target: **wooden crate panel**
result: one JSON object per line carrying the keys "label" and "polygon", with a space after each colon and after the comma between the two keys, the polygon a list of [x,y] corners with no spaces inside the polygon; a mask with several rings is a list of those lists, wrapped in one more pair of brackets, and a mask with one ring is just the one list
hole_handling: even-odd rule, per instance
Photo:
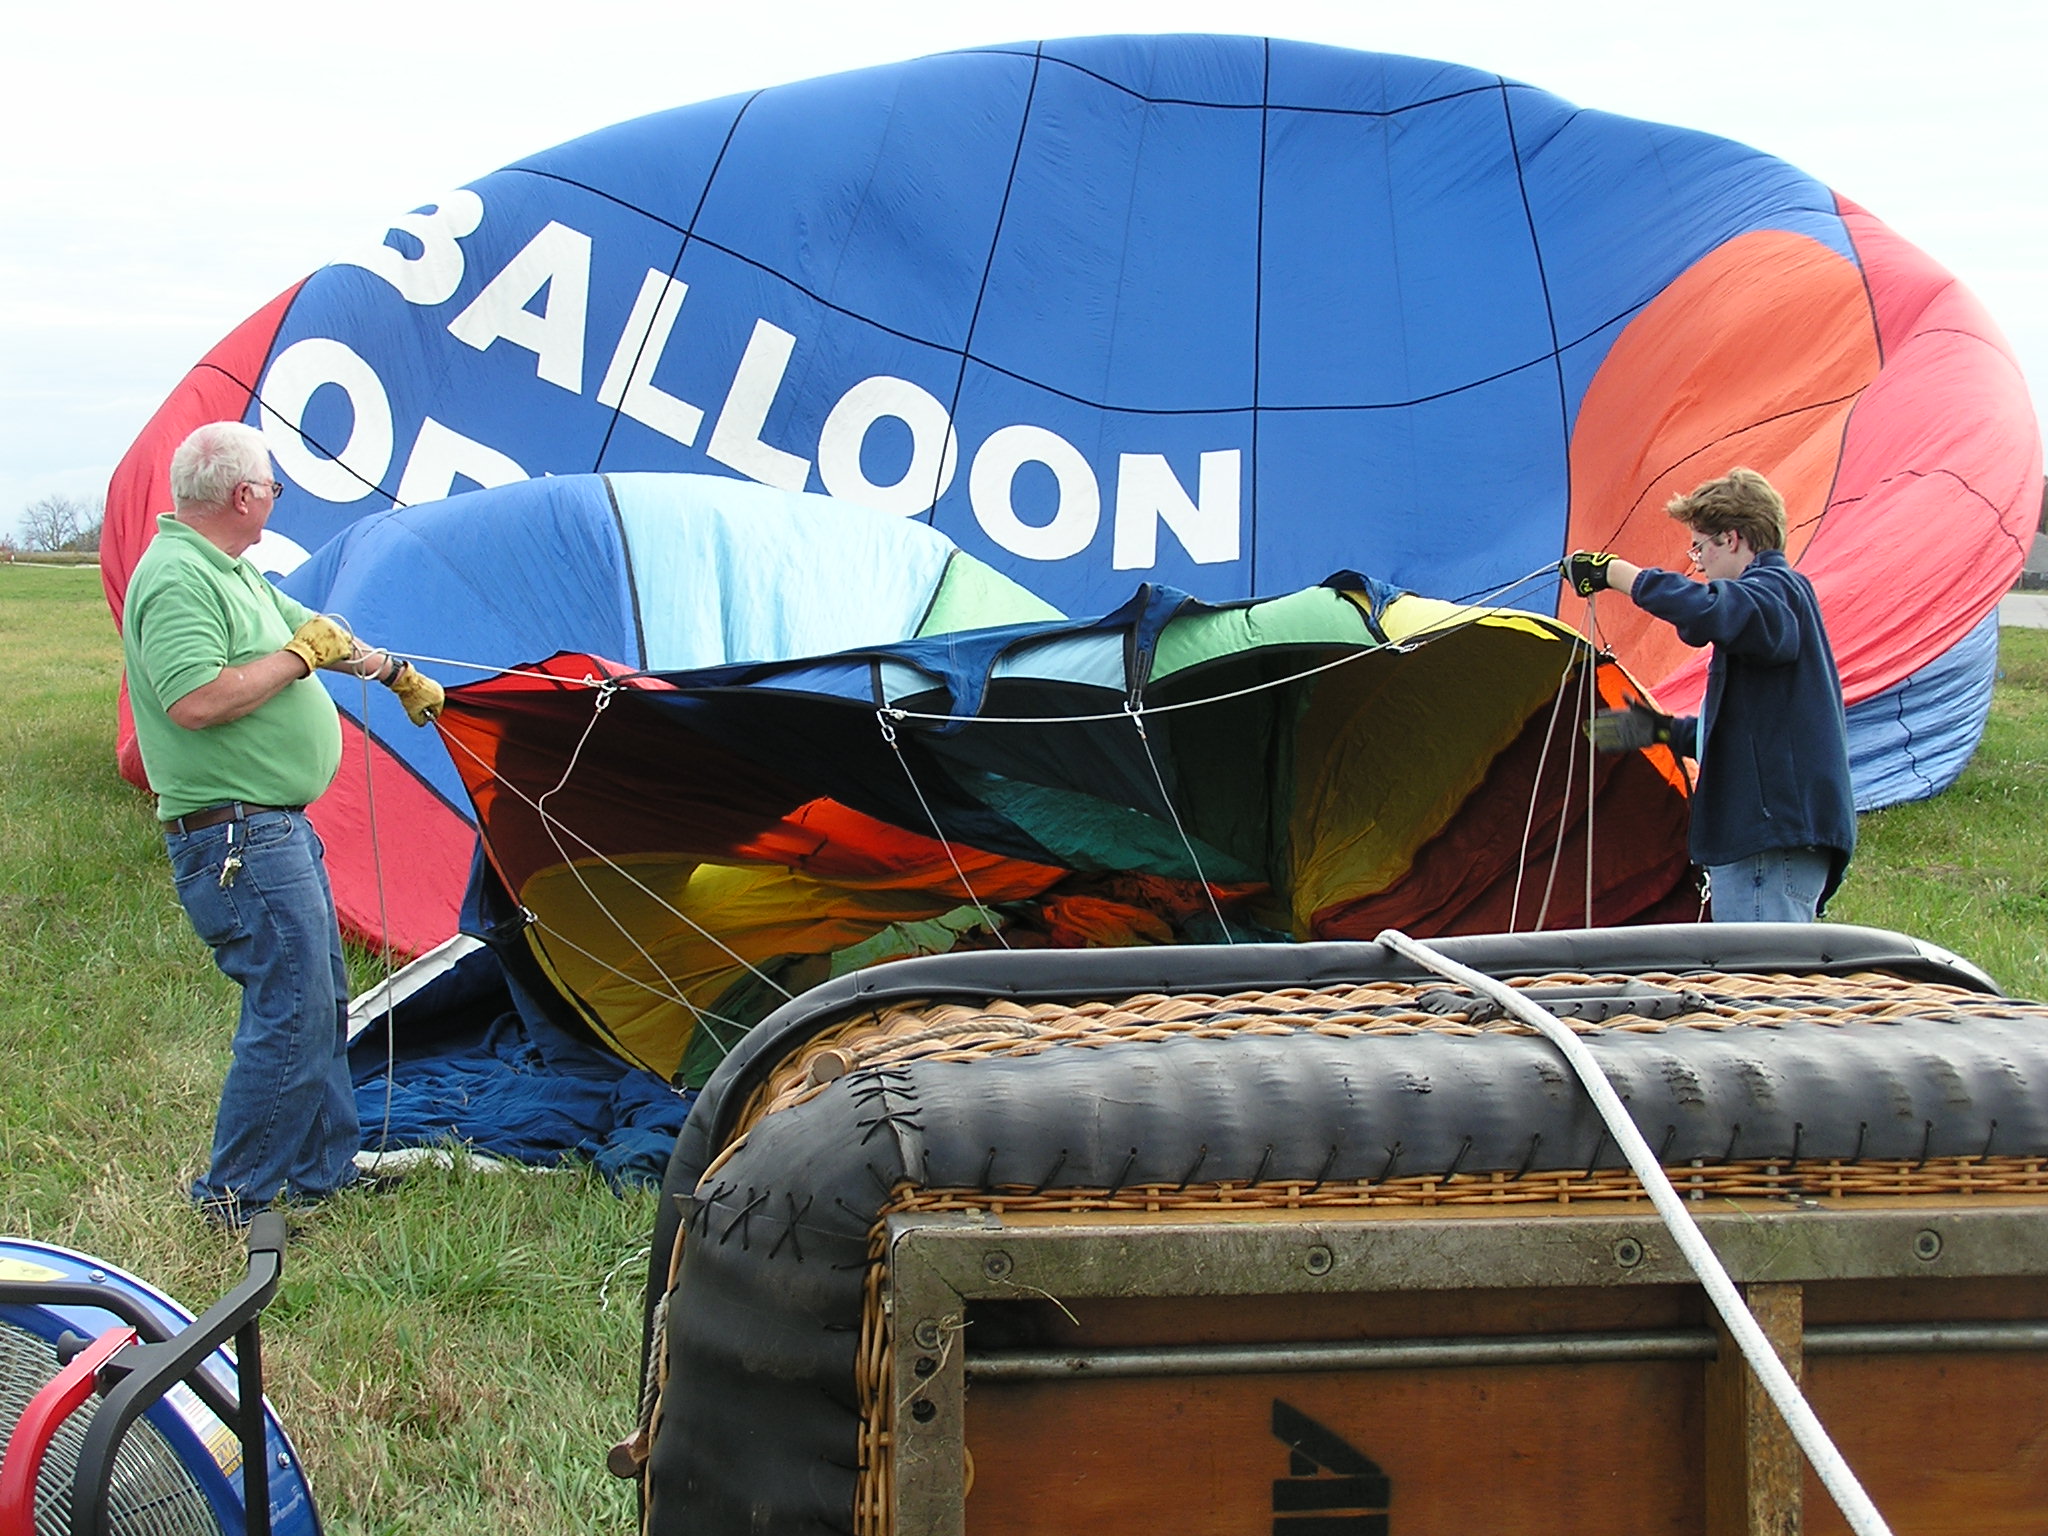
{"label": "wooden crate panel", "polygon": [[[2039,1353],[1996,1353],[1807,1358],[1805,1385],[1810,1401],[1896,1536],[2041,1536],[2048,1531],[2048,1364]],[[1849,1528],[1809,1468],[1805,1488],[1805,1536],[1843,1536]]]}
{"label": "wooden crate panel", "polygon": [[[969,1536],[1069,1536],[1079,1532],[1249,1536],[1692,1536],[1701,1531],[1703,1391],[1697,1363],[1477,1368],[1458,1370],[974,1385],[968,1395],[966,1426],[974,1480],[965,1506]],[[1294,1451],[1276,1435],[1276,1424],[1294,1424],[1308,1454]]]}

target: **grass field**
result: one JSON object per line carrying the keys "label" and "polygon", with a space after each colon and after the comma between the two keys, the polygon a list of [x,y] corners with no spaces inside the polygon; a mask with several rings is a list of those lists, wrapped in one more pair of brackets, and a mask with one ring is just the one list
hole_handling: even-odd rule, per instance
{"label": "grass field", "polygon": [[[393,1195],[348,1198],[305,1218],[265,1324],[268,1388],[308,1464],[328,1532],[500,1536],[632,1530],[632,1489],[604,1472],[603,1453],[635,1419],[640,1289],[654,1197],[619,1197],[584,1173],[489,1175],[460,1169],[417,1173]],[[0,1026],[0,1231],[79,1248],[140,1275],[199,1311],[242,1272],[241,1245],[198,1224],[182,1195],[205,1153],[236,1002],[177,907],[150,807],[115,771],[111,743],[120,654],[94,571],[0,568]]]}
{"label": "grass field", "polygon": [[[181,1194],[203,1155],[235,1003],[175,904],[149,807],[114,771],[111,733],[120,662],[94,571],[0,567],[0,991],[0,1230],[80,1248],[140,1274],[197,1309],[229,1286],[242,1268],[240,1245],[199,1225]],[[603,1451],[633,1423],[639,1289],[653,1196],[617,1197],[587,1174],[486,1175],[463,1169],[417,1174],[393,1196],[349,1198],[307,1218],[265,1326],[270,1393],[308,1461],[329,1532],[505,1535],[632,1530],[631,1490],[603,1472]],[[1938,799],[1865,817],[1864,842],[1832,916],[1911,931],[1979,961],[2013,993],[2048,997],[2048,632],[2006,631],[2002,679],[1983,749],[1959,785]]]}

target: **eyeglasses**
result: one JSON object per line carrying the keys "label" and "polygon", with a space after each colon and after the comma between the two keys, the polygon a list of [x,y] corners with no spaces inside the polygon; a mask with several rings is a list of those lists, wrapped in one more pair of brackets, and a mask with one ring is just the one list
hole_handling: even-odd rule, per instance
{"label": "eyeglasses", "polygon": [[281,482],[271,479],[251,479],[240,483],[262,490],[267,489],[269,495],[273,500],[280,496],[284,488]]}
{"label": "eyeglasses", "polygon": [[1706,551],[1719,545],[1724,537],[1721,533],[1702,538],[1696,537],[1690,543],[1691,557],[1697,562]]}

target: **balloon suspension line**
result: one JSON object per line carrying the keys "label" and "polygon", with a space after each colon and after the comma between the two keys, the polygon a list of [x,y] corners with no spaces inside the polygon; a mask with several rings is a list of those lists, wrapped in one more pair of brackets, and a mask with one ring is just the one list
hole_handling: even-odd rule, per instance
{"label": "balloon suspension line", "polygon": [[1012,947],[992,913],[975,892],[921,787],[899,740],[888,709],[877,708],[876,717],[883,738],[895,755],[937,839],[943,848],[963,891],[982,917],[983,921],[1006,951]]}
{"label": "balloon suspension line", "polygon": [[[710,1026],[679,984],[594,889],[556,830],[556,820],[547,802],[566,787],[578,767],[582,753],[611,702],[617,689],[608,686],[599,688],[591,714],[556,784],[541,794],[533,806],[563,866],[568,869],[586,898],[624,939],[673,998],[683,1004],[697,1023]],[[579,953],[588,953],[572,943]]]}
{"label": "balloon suspension line", "polygon": [[[1146,713],[1156,715],[1201,708],[1290,686],[1371,656],[1409,653],[1462,632],[1490,615],[1482,610],[1420,630],[1398,642],[1366,644],[1325,662],[1234,690],[1145,707]],[[890,719],[940,724],[957,723],[1032,725],[1106,723],[1123,718],[1124,710],[1060,716],[963,716],[923,712],[885,706]],[[506,667],[470,660],[413,653],[412,660],[499,677],[527,678],[559,686],[578,682],[593,689],[613,688],[628,677],[650,675],[632,672],[613,679],[585,678],[578,680],[534,668]],[[1557,561],[1494,588],[1494,596],[1558,571]],[[1505,610],[1519,621],[1557,622],[1526,610]]]}
{"label": "balloon suspension line", "polygon": [[384,998],[383,1025],[386,1041],[385,1086],[382,1118],[371,1166],[374,1173],[389,1145],[394,1106],[396,1066],[394,965],[379,822],[375,792],[374,745],[368,726],[370,702],[369,679],[358,674],[361,690],[361,711],[365,796],[379,924],[379,949]]}
{"label": "balloon suspension line", "polygon": [[1519,588],[1537,582],[1556,578],[1561,575],[1565,561],[1561,559],[1547,562],[1522,575],[1490,588],[1479,590],[1451,600],[1462,606],[1497,606],[1505,595]]}
{"label": "balloon suspension line", "polygon": [[[603,714],[620,691],[616,683],[600,682],[590,717],[556,785],[529,801],[556,851],[591,904],[629,944],[668,991],[640,982],[644,990],[682,1005],[722,1048],[729,1049],[737,1040],[728,1041],[711,1025],[714,1019],[743,1034],[743,1025],[695,1003],[587,880],[579,861],[571,854],[562,837],[565,832],[613,872],[787,999],[793,996],[774,978],[766,974],[562,822],[548,807],[547,801],[567,787]],[[526,916],[551,936],[618,977],[637,980],[618,968],[606,963],[559,930],[544,924],[527,908]]]}
{"label": "balloon suspension line", "polygon": [[[1565,774],[1560,793],[1556,825],[1553,831],[1551,856],[1542,899],[1534,926],[1536,931],[1542,931],[1547,923],[1563,858],[1565,837],[1577,778],[1578,755],[1576,745],[1567,731],[1564,749]],[[1559,696],[1561,701],[1568,686],[1576,685],[1583,690],[1586,671],[1580,657],[1574,655],[1559,683]],[[1578,669],[1577,679],[1573,673],[1574,667]],[[1574,718],[1580,712],[1574,707]]]}
{"label": "balloon suspension line", "polygon": [[1747,1361],[1856,1536],[1890,1536],[1889,1528],[1810,1406],[1689,1211],[1590,1049],[1560,1020],[1511,986],[1462,964],[1393,928],[1379,933],[1377,941],[1433,973],[1459,983],[1535,1029],[1564,1056]]}
{"label": "balloon suspension line", "polygon": [[[608,906],[590,888],[561,840],[565,835],[624,882],[786,998],[791,995],[786,988],[589,841],[517,785],[503,776],[455,734],[443,731],[444,740],[468,757],[488,778],[533,810],[593,905],[638,948],[637,942]],[[693,1002],[650,956],[648,964],[668,987],[667,992],[599,958],[528,909],[523,914],[539,930],[617,978],[649,994],[681,1006],[698,1021],[723,1023],[736,1032],[744,1032],[745,1025]],[[568,769],[548,796],[566,787],[597,719],[595,711]],[[589,678],[588,683],[605,699],[618,691],[616,686]],[[717,1030],[709,1030],[714,1040],[726,1043]]]}
{"label": "balloon suspension line", "polygon": [[1144,721],[1144,709],[1136,700],[1126,699],[1125,709],[1136,731],[1163,803],[1166,808],[1226,944],[1234,946],[1237,941],[1222,911],[1214,890],[1207,878],[1198,855],[1181,819],[1152,748]]}
{"label": "balloon suspension line", "polygon": [[[1599,706],[1597,679],[1599,651],[1596,644],[1586,659],[1583,674],[1585,708],[1582,714],[1582,735],[1587,748],[1586,805],[1585,816],[1584,927],[1593,927],[1595,826],[1595,812],[1599,762],[1597,745],[1593,737],[1593,722]],[[1589,630],[1596,628],[1589,619]]]}
{"label": "balloon suspension line", "polygon": [[[592,889],[556,832],[566,832],[602,863],[737,964],[787,999],[793,996],[787,988],[569,828],[540,803],[567,785],[597,717],[618,687],[612,680],[586,677],[579,681],[598,692],[598,705],[560,781],[538,801],[495,773],[475,752],[443,730],[444,740],[462,749],[493,780],[535,811],[556,849],[594,907],[625,936],[667,988],[658,987],[596,955],[526,908],[522,911],[527,921],[550,938],[626,984],[685,1009],[727,1050],[747,1026],[693,1002]],[[460,659],[410,654],[407,659],[499,676],[530,678],[559,685],[571,681],[556,674],[532,669],[494,666]],[[372,796],[372,837],[379,884],[380,920],[388,930],[388,919],[384,917],[381,851],[375,844],[374,800]],[[712,1026],[714,1020],[735,1032],[730,1041]],[[387,1091],[386,1126],[388,1131],[390,1096]],[[386,983],[391,979],[387,948]],[[364,716],[367,722],[367,684]],[[395,1062],[395,1040],[390,1047]]]}
{"label": "balloon suspension line", "polygon": [[[1325,662],[1239,688],[1166,703],[1145,706],[1145,713],[1156,716],[1202,708],[1285,688],[1371,657],[1408,654],[1461,633],[1493,615],[1493,610],[1480,609],[1442,623],[1423,628],[1397,642],[1370,641]],[[886,713],[894,720],[938,724],[1016,725],[1083,724],[1114,722],[1129,711],[1125,709],[1068,715],[1001,716],[982,714],[968,716],[908,710],[886,705]],[[1576,632],[1559,622],[1528,610],[1501,610],[1523,625],[1533,621],[1549,624],[1561,632],[1560,638],[1578,639]],[[1556,574],[1558,562],[1552,562],[1503,586],[1502,591],[1524,584],[1538,576]],[[559,683],[561,678],[550,676],[546,680]]]}
{"label": "balloon suspension line", "polygon": [[[1519,851],[1509,931],[1519,931],[1519,913],[1543,779],[1547,771],[1568,683],[1578,658],[1569,655],[1553,693],[1550,718],[1546,726],[1542,747],[1532,784]],[[1542,924],[1540,917],[1534,927],[1540,931]]]}
{"label": "balloon suspension line", "polygon": [[474,672],[490,677],[519,677],[550,683],[558,686],[579,684],[595,689],[613,686],[613,680],[586,676],[579,680],[530,667],[500,666],[469,660],[408,653],[408,658],[416,663],[427,663]]}
{"label": "balloon suspension line", "polygon": [[[394,1104],[396,1067],[394,974],[396,970],[390,932],[389,909],[375,787],[375,747],[369,727],[370,705],[370,678],[355,672],[360,688],[360,713],[366,810],[378,917],[378,953],[384,1001],[383,1022],[386,1041],[385,1086],[382,1121],[371,1166],[373,1172],[388,1145]],[[352,637],[356,633],[343,614],[325,613]]]}

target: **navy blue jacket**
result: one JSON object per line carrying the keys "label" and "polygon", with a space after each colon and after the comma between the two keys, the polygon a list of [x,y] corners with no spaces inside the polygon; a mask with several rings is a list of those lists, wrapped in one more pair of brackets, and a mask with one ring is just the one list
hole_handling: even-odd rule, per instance
{"label": "navy blue jacket", "polygon": [[1656,567],[1642,570],[1630,594],[1640,608],[1670,623],[1688,646],[1713,645],[1702,714],[1680,719],[1673,745],[1701,762],[1700,784],[1691,810],[1690,853],[1696,864],[1715,867],[1776,849],[1814,845],[1832,851],[1832,865],[1822,904],[1838,885],[1855,845],[1857,831],[1840,682],[1812,586],[1778,551],[1759,552],[1739,578],[1701,583]]}

